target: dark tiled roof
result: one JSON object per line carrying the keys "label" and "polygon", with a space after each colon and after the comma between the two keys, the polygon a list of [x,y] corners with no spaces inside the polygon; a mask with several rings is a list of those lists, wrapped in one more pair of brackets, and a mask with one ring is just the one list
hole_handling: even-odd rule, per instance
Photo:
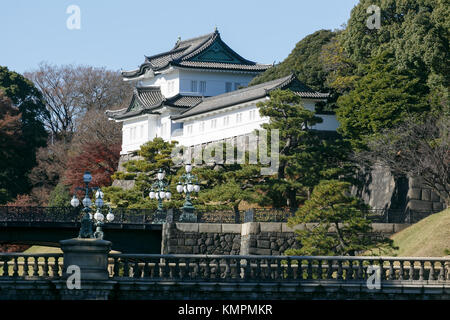
{"label": "dark tiled roof", "polygon": [[197,105],[176,116],[172,116],[172,119],[177,120],[211,111],[254,100],[265,97],[272,91],[276,89],[290,89],[302,98],[311,98],[324,99],[328,97],[328,94],[320,93],[316,92],[301,82],[293,75],[289,75],[289,76],[234,91],[227,93],[211,97],[205,99]]}
{"label": "dark tiled roof", "polygon": [[164,105],[166,105],[178,107],[192,107],[196,105],[201,102],[203,98],[199,96],[185,96],[179,94],[175,96],[167,99]]}
{"label": "dark tiled roof", "polygon": [[[174,48],[166,52],[151,56],[146,56],[143,64],[137,69],[129,71],[122,71],[122,75],[126,78],[131,78],[139,76],[143,74],[148,70],[157,71],[164,69],[171,65],[192,68],[213,69],[258,72],[264,71],[273,65],[260,64],[244,59],[221,40],[219,32],[215,32],[195,38],[177,42]],[[229,61],[224,61],[211,59],[209,60],[201,55],[214,46],[227,53]]]}
{"label": "dark tiled roof", "polygon": [[113,111],[107,110],[106,114],[109,118],[118,119],[123,119],[142,114],[151,113],[162,106],[166,106],[180,108],[189,108],[194,106],[201,102],[202,97],[196,96],[185,96],[179,94],[169,98],[165,98],[161,93],[159,86],[148,86],[146,87],[136,87],[132,98],[129,107],[122,109]]}

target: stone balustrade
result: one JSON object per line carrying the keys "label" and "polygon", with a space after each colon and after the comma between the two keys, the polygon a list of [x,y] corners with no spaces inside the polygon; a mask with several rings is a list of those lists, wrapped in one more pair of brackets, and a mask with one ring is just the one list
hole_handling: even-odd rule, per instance
{"label": "stone balustrade", "polygon": [[373,274],[368,272],[368,266],[380,267],[380,281],[408,281],[429,283],[433,282],[450,283],[449,272],[449,258],[387,257],[305,256],[266,256],[218,255],[152,255],[112,254],[108,256],[112,262],[109,266],[109,272],[111,279],[122,280],[132,279],[146,281],[205,281],[234,282],[293,282],[308,280],[320,281],[325,280],[346,281],[365,281]]}
{"label": "stone balustrade", "polygon": [[63,254],[35,254],[13,253],[0,253],[0,279],[12,278],[17,279],[21,278],[24,279],[58,279],[62,276]]}

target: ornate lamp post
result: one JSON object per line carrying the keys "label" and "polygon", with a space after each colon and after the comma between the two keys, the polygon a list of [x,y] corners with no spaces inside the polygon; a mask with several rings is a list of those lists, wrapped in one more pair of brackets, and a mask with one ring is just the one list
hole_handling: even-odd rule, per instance
{"label": "ornate lamp post", "polygon": [[[82,201],[84,207],[82,211],[84,212],[83,218],[81,220],[81,226],[78,238],[94,238],[103,239],[103,233],[101,228],[103,224],[104,216],[100,211],[104,204],[103,199],[103,192],[97,187],[89,187],[89,184],[92,180],[92,176],[90,172],[86,171],[83,176],[83,180],[85,184],[85,187],[76,187],[75,190],[84,191],[85,195]],[[95,198],[96,196],[95,205],[97,207],[97,211],[93,216],[91,213],[92,209],[91,208],[92,202],[89,197],[89,193],[96,191]],[[71,203],[72,207],[77,207],[81,203],[74,193]],[[110,208],[106,218],[109,222],[113,221],[114,217],[112,213]],[[93,228],[94,224],[96,227],[96,233],[93,232]],[[95,218],[95,222],[93,221]]]}
{"label": "ornate lamp post", "polygon": [[[160,168],[157,174],[157,179],[152,185],[149,195],[150,199],[157,199],[158,201],[157,214],[160,216],[163,212],[163,206],[162,204],[164,199],[170,200],[172,195],[168,187],[169,186],[168,182],[164,179],[165,177],[165,172]],[[153,220],[153,223],[161,223],[165,222],[165,219],[161,217],[157,217],[157,218]]]}
{"label": "ornate lamp post", "polygon": [[186,164],[185,169],[186,173],[182,175],[180,181],[177,185],[177,191],[180,193],[185,193],[186,195],[185,202],[182,208],[183,209],[183,213],[180,218],[180,221],[190,220],[196,220],[194,213],[195,208],[192,204],[190,193],[194,192],[198,193],[200,191],[200,187],[198,183],[198,178],[191,173],[192,169],[192,164]]}

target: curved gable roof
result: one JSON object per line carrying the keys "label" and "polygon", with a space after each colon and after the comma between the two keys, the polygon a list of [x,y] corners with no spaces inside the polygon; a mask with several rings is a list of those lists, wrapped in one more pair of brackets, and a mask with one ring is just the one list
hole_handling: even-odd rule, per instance
{"label": "curved gable roof", "polygon": [[227,70],[236,70],[258,72],[264,71],[273,65],[258,64],[242,57],[229,47],[220,37],[220,33],[217,30],[212,33],[198,37],[177,42],[175,46],[169,51],[150,56],[145,56],[145,61],[139,68],[131,71],[122,71],[122,75],[126,78],[133,78],[142,75],[148,70],[157,71],[162,70],[172,65],[181,67],[192,68]]}

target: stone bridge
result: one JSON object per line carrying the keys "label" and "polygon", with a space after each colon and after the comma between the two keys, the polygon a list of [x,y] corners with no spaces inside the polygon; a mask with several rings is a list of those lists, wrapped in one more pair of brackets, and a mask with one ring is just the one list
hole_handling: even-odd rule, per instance
{"label": "stone bridge", "polygon": [[[155,215],[149,210],[123,210],[115,212],[116,218],[112,223],[107,223],[104,227],[105,237],[113,243],[112,249],[124,253],[171,254],[228,254],[277,255],[283,254],[286,249],[297,247],[295,229],[305,227],[300,225],[292,229],[288,227],[286,222],[255,222],[231,223],[236,220],[234,214],[225,212],[220,220],[213,215],[201,214],[199,220],[205,222],[173,222],[174,211],[168,211],[168,223],[162,223],[155,219]],[[54,246],[59,246],[59,241],[77,236],[80,225],[80,212],[71,208],[28,208],[28,211],[23,208],[0,207],[0,243],[7,243]],[[374,236],[386,237],[405,228],[409,224],[381,223],[372,223]],[[266,215],[262,220],[282,220],[283,215],[276,214]],[[224,221],[227,223],[215,223],[211,221]]]}
{"label": "stone bridge", "polygon": [[[4,253],[0,254],[0,300],[31,299],[72,300],[95,299],[128,300],[213,299],[217,300],[300,299],[450,299],[450,259],[445,257],[433,258],[401,257],[283,256],[222,255],[167,255],[145,254],[109,254],[110,242],[102,240],[86,240],[72,239],[63,241],[63,254],[47,254],[33,255]],[[76,264],[81,267],[81,286],[70,290],[67,283],[67,266]]]}

